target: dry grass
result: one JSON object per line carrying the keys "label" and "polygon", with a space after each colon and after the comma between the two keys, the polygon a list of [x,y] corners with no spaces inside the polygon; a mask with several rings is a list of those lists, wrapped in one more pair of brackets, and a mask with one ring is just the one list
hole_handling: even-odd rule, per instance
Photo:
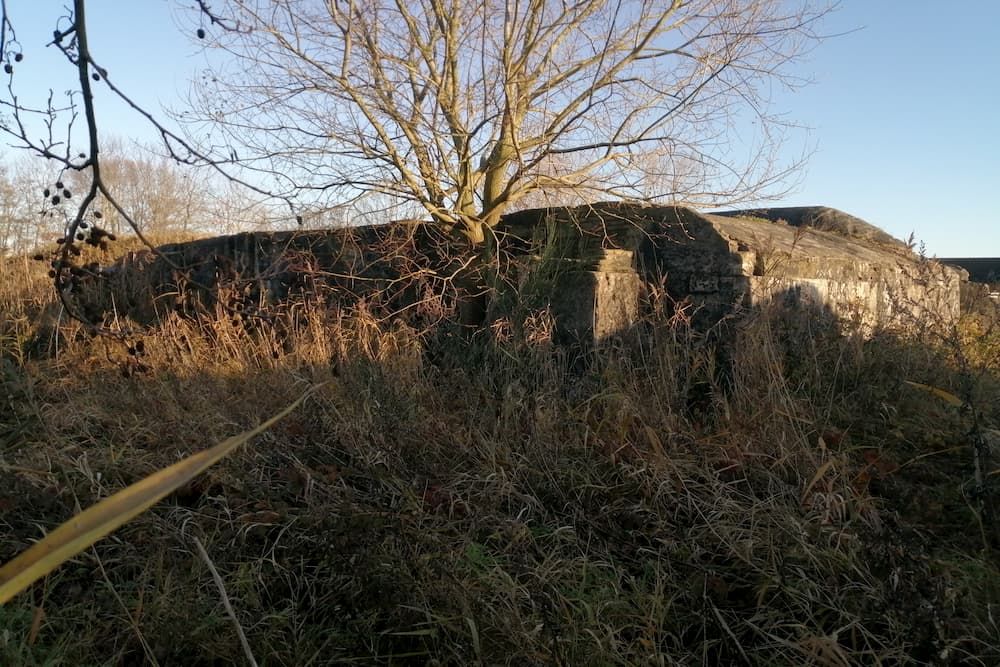
{"label": "dry grass", "polygon": [[[640,344],[611,346],[582,360],[548,343],[545,317],[471,336],[445,328],[418,336],[404,326],[378,325],[362,311],[336,315],[317,309],[296,311],[294,325],[248,327],[226,316],[194,322],[172,314],[144,335],[141,354],[60,319],[41,266],[14,260],[0,266],[0,560],[6,560],[75,511],[192,451],[253,425],[317,381],[334,381],[307,406],[258,441],[0,610],[0,665],[246,665],[237,624],[260,665],[440,664],[581,665],[868,665],[1000,663],[1000,567],[991,525],[981,525],[968,497],[972,460],[963,415],[902,383],[907,378],[958,392],[963,385],[948,349],[887,336],[864,341],[776,313],[743,323],[724,349],[675,320],[652,319]],[[994,424],[1000,419],[995,368],[977,376],[978,403]],[[235,617],[230,616],[206,560],[214,564]]]}

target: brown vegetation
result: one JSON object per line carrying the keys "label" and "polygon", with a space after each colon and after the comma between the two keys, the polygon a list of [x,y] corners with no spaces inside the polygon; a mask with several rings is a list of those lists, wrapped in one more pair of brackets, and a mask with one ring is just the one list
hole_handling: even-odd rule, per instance
{"label": "brown vegetation", "polygon": [[318,381],[331,383],[274,430],[0,609],[0,665],[244,664],[240,641],[197,543],[204,544],[257,662],[269,665],[421,664],[597,665],[620,664],[998,664],[1000,569],[995,519],[975,512],[968,415],[903,382],[910,379],[963,396],[992,425],[999,419],[996,330],[985,319],[965,323],[950,345],[884,334],[865,340],[776,310],[742,322],[726,351],[689,328],[684,312],[651,312],[639,343],[598,349],[584,357],[552,343],[545,310],[517,310],[474,335],[448,323],[420,333],[402,323],[376,322],[366,310],[291,309],[282,323],[174,314],[125,342],[88,336],[84,327],[61,316],[42,264],[14,258],[0,265],[0,560],[8,560],[77,510],[188,454],[261,421]]}

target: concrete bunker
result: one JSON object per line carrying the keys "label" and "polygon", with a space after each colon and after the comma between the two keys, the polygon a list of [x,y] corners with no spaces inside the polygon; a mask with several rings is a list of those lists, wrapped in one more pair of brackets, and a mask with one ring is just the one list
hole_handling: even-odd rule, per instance
{"label": "concrete bunker", "polygon": [[[785,224],[745,212],[712,215],[677,206],[649,206],[612,202],[580,206],[526,210],[506,215],[497,231],[498,249],[507,259],[503,284],[516,292],[529,285],[551,310],[560,337],[582,341],[602,341],[630,330],[655,298],[690,307],[697,327],[706,328],[723,318],[764,304],[778,296],[785,301],[812,304],[867,330],[923,319],[947,324],[959,316],[961,271],[916,256],[906,246],[860,220],[843,229],[820,229],[808,220],[829,219],[834,209],[799,209],[798,224]],[[251,315],[305,293],[322,291],[326,301],[340,306],[380,298],[389,311],[419,311],[420,296],[458,274],[464,266],[459,246],[432,225],[413,221],[376,226],[313,231],[256,232],[170,245],[122,258],[112,279],[119,303],[137,320],[150,322],[168,310],[212,307],[226,285],[230,307]]]}
{"label": "concrete bunker", "polygon": [[[573,313],[561,322],[565,331],[581,338],[598,340],[621,333],[637,320],[643,303],[663,289],[661,297],[691,306],[698,326],[705,328],[727,316],[763,305],[780,296],[783,302],[818,307],[869,332],[877,327],[931,322],[950,323],[958,317],[961,272],[915,255],[904,244],[865,222],[829,208],[795,209],[797,224],[782,223],[740,211],[715,216],[676,206],[640,206],[616,203],[605,203],[577,207],[523,211],[506,217],[501,230],[522,239],[533,234],[536,244],[555,246],[555,256],[568,265],[565,276],[552,286],[553,311]],[[825,229],[810,224],[811,220],[846,222],[851,224]],[[772,209],[771,214],[787,214],[790,209]],[[591,290],[572,289],[589,284]]]}

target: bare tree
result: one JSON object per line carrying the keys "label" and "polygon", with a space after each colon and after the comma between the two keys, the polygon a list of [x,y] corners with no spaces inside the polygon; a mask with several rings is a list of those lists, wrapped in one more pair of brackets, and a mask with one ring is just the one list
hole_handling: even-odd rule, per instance
{"label": "bare tree", "polygon": [[[170,158],[157,154],[150,146],[130,145],[116,138],[102,141],[101,173],[104,182],[119,204],[128,213],[137,229],[142,232],[188,232],[207,227],[205,217],[214,184],[206,174],[183,168]],[[94,204],[106,212],[103,225],[114,234],[122,234],[129,231],[130,223],[100,194]],[[84,190],[92,177],[89,168],[69,173],[67,180],[77,190]]]}
{"label": "bare tree", "polygon": [[25,245],[24,240],[27,235],[28,227],[19,193],[6,167],[0,167],[0,257],[6,254],[22,251]]}
{"label": "bare tree", "polygon": [[[807,0],[574,0],[228,0],[212,17],[226,22],[211,44],[236,57],[206,74],[193,90],[194,115],[185,115],[199,131],[208,127],[221,156],[236,159],[249,170],[275,177],[285,191],[351,198],[374,192],[418,204],[436,221],[461,231],[478,244],[507,208],[534,193],[569,191],[579,197],[606,196],[717,205],[760,198],[771,186],[781,187],[791,165],[780,166],[773,157],[782,138],[782,120],[770,112],[768,95],[775,84],[795,85],[785,66],[818,39],[814,26],[828,9],[812,7]],[[753,139],[737,139],[736,126],[749,128],[751,118],[759,131]]]}
{"label": "bare tree", "polygon": [[[195,85],[195,108],[184,115],[189,133],[182,137],[129,98],[94,56],[87,41],[86,0],[76,0],[57,12],[50,43],[76,72],[77,89],[32,105],[15,95],[14,78],[24,54],[4,0],[0,0],[0,57],[8,78],[7,95],[0,95],[0,127],[19,147],[45,158],[61,172],[43,193],[42,211],[62,218],[63,236],[53,264],[54,281],[65,306],[78,318],[69,300],[80,244],[112,239],[96,206],[104,201],[142,238],[141,226],[115,196],[104,173],[93,90],[99,85],[133,108],[160,135],[164,152],[179,163],[200,164],[262,196],[290,204],[299,224],[311,217],[295,203],[354,203],[357,211],[418,207],[445,228],[461,231],[474,243],[482,243],[507,209],[519,202],[589,199],[596,193],[629,199],[717,205],[761,196],[771,186],[782,187],[787,170],[773,160],[785,126],[770,110],[768,95],[775,84],[795,85],[785,66],[818,39],[814,28],[827,9],[814,7],[811,0],[582,0],[413,0],[216,0],[191,0],[199,25],[196,35],[233,56]],[[352,219],[327,207],[315,219]],[[760,131],[750,139],[737,133],[751,122]],[[74,191],[64,187],[73,172],[83,175]],[[72,132],[83,124],[82,140]]]}
{"label": "bare tree", "polygon": [[30,173],[23,168],[23,162],[17,162],[12,166],[0,165],[0,256],[7,254],[22,253],[37,247],[40,229],[37,201],[41,186],[36,191],[29,179]]}

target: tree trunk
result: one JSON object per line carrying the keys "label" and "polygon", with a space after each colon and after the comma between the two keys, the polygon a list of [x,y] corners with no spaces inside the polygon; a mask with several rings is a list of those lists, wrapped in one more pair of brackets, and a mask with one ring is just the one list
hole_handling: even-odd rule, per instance
{"label": "tree trunk", "polygon": [[465,228],[462,231],[472,246],[477,247],[483,245],[486,237],[486,230],[487,226],[485,222],[479,218],[465,219],[463,222]]}

